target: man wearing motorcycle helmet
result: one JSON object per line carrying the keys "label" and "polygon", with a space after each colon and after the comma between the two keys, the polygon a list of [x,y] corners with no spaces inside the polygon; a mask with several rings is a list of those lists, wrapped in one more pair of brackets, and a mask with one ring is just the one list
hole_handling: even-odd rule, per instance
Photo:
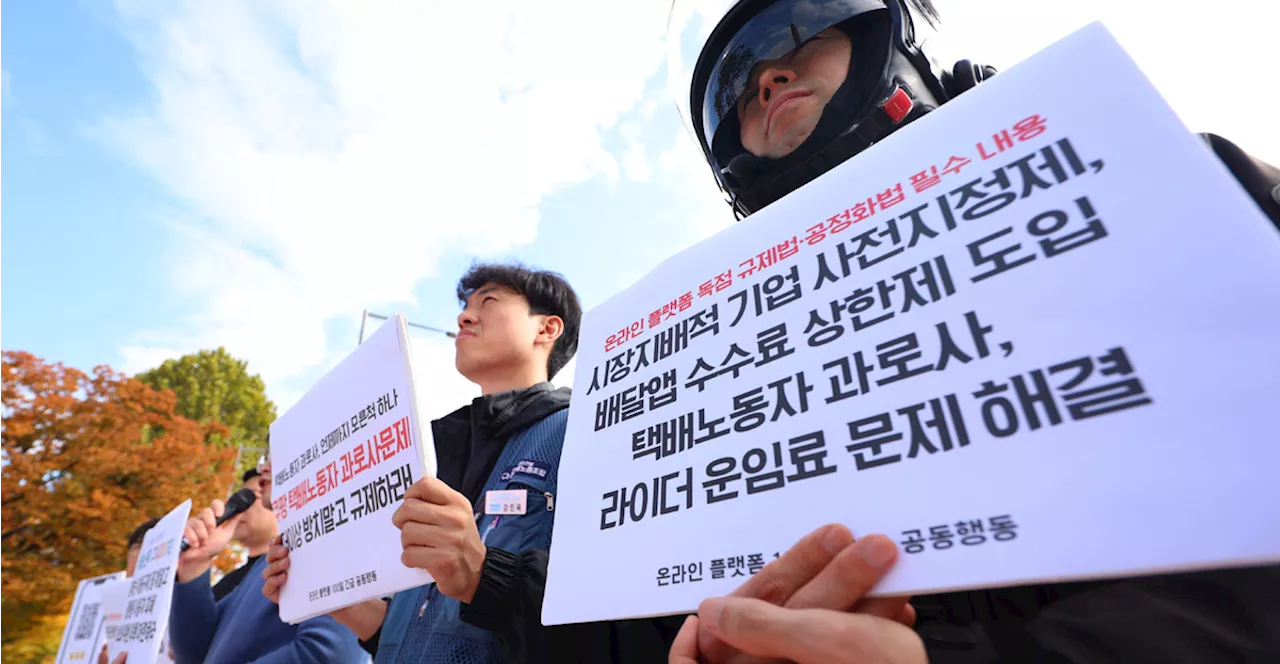
{"label": "man wearing motorcycle helmet", "polygon": [[[700,30],[668,35],[668,76],[677,88],[677,104],[691,134],[697,140],[717,182],[738,217],[745,218],[997,73],[992,67],[961,60],[948,65],[933,54],[940,18],[931,0],[691,0],[693,9],[675,0],[669,32],[681,29],[677,19],[694,17]],[[1204,135],[1209,145],[1272,221],[1280,225],[1280,169],[1252,158],[1220,136]]]}
{"label": "man wearing motorcycle helmet", "polygon": [[[683,117],[738,219],[749,216],[995,74],[995,69],[963,60],[949,64],[934,51],[940,18],[931,0],[738,0],[690,9],[676,0],[668,33],[669,73]],[[904,641],[900,627],[891,621],[852,617],[844,623],[833,622],[831,612],[792,616],[831,626],[829,644],[812,629],[787,628],[784,614],[759,604],[752,610],[783,627],[771,630],[758,620],[732,620],[760,655],[799,657],[805,652],[825,662],[875,656],[891,661],[958,661],[1280,661],[1280,571],[1275,566],[1094,582],[1048,584],[915,597],[917,649]],[[1269,218],[1280,228],[1280,170],[1254,159],[1220,136],[1203,135],[1210,147]],[[722,621],[716,630],[725,640],[703,632],[695,639],[682,633],[670,660],[745,661],[725,646],[730,631]],[[720,619],[729,620],[730,602],[713,604]],[[870,569],[860,582],[867,587],[879,578]],[[877,638],[887,645],[874,649]]]}

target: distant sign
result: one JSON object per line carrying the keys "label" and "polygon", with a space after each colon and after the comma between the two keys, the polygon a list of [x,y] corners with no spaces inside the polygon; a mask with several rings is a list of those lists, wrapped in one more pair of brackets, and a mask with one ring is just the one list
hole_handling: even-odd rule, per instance
{"label": "distant sign", "polygon": [[119,586],[107,586],[103,592],[111,596],[110,587],[123,587],[123,608],[113,602],[104,602],[104,606],[115,607],[109,614],[106,629],[106,639],[109,645],[109,661],[113,661],[122,652],[128,652],[127,661],[131,664],[155,664],[169,623],[169,615],[182,537],[191,507],[189,498],[162,518],[144,536],[134,576],[119,582]]}
{"label": "distant sign", "polygon": [[123,576],[117,579],[109,581],[100,588],[101,610],[103,614],[102,634],[98,644],[94,647],[91,661],[97,662],[97,654],[105,643],[109,643],[119,632],[128,603],[130,580]]}
{"label": "distant sign", "polygon": [[292,624],[368,599],[432,582],[424,570],[406,567],[401,561],[400,533],[390,519],[410,485],[435,471],[434,447],[419,418],[405,318],[397,314],[319,381],[297,404],[271,425],[271,454],[274,476],[272,503],[291,557],[289,580],[280,595],[280,618]]}
{"label": "distant sign", "polygon": [[1280,236],[1200,139],[1187,130],[1104,27],[1095,23],[953,101],[782,200],[675,258],[585,317],[563,459],[543,620],[553,624],[690,612],[706,597],[727,594],[813,528],[837,520],[858,533],[884,532],[898,540],[903,558],[875,593],[902,594],[1245,564],[1280,559],[1280,530],[1274,529],[1274,471],[1280,464],[1273,402],[1280,389]]}
{"label": "distant sign", "polygon": [[83,580],[79,582],[57,656],[55,660],[56,664],[67,664],[77,662],[96,662],[98,651],[101,647],[103,627],[105,616],[102,605],[102,586],[125,576],[125,572],[120,571],[109,574]]}

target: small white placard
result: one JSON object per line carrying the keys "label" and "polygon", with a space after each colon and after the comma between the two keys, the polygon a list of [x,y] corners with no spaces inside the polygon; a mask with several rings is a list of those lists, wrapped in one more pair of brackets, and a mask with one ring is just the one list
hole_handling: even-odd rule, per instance
{"label": "small white placard", "polygon": [[105,613],[103,606],[102,590],[104,586],[125,576],[124,570],[109,574],[82,580],[78,585],[58,653],[55,659],[56,664],[68,664],[76,662],[96,662],[98,651],[101,647]]}
{"label": "small white placard", "polygon": [[117,582],[125,589],[122,608],[115,586],[105,587],[103,592],[110,595],[106,640],[109,645],[109,661],[113,661],[122,652],[128,652],[127,660],[132,664],[155,664],[168,624],[181,540],[191,507],[189,498],[164,516],[144,536],[134,576]]}
{"label": "small white placard", "polygon": [[400,532],[390,520],[412,483],[436,472],[433,440],[419,418],[405,318],[397,314],[319,381],[291,409],[271,425],[272,501],[291,560],[289,579],[280,594],[280,618],[291,624],[369,599],[432,582],[429,573],[405,566],[401,561]]}
{"label": "small white placard", "polygon": [[122,574],[120,578],[108,582],[100,589],[103,617],[102,634],[94,649],[91,661],[96,662],[98,654],[104,643],[108,643],[115,637],[124,618],[127,605],[130,586],[130,580]]}

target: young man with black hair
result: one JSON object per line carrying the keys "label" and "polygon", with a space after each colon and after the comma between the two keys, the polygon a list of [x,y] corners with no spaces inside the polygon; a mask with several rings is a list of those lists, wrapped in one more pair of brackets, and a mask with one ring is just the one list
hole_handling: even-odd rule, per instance
{"label": "young man with black hair", "polygon": [[[481,387],[482,397],[431,424],[438,466],[437,477],[422,479],[411,487],[392,519],[402,532],[403,563],[430,571],[436,583],[398,593],[388,602],[377,598],[330,614],[357,634],[377,662],[479,663],[545,661],[547,644],[540,617],[560,458],[570,397],[568,388],[557,389],[549,382],[576,353],[582,311],[576,294],[560,275],[507,264],[475,264],[458,282],[457,295],[463,309],[458,318],[455,365],[460,373]],[[263,594],[275,602],[287,578],[288,550],[276,540],[269,551]],[[525,492],[525,514],[485,515],[484,496],[495,489]]]}
{"label": "young man with black hair", "polygon": [[129,536],[127,541],[126,564],[126,577],[132,577],[136,568],[137,562],[140,555],[144,537],[146,533],[158,523],[159,519],[153,518],[138,526]]}

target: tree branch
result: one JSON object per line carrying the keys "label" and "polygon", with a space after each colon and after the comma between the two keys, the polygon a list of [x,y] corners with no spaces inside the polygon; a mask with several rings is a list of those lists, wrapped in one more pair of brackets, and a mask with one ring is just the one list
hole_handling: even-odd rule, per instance
{"label": "tree branch", "polygon": [[24,524],[5,532],[0,536],[0,540],[7,540],[10,536],[23,531],[29,528],[29,524]]}

